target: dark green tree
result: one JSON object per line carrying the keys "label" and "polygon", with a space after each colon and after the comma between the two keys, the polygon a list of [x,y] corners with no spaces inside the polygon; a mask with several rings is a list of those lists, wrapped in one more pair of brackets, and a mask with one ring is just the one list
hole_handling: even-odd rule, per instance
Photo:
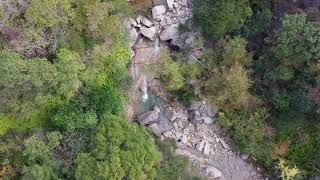
{"label": "dark green tree", "polygon": [[234,32],[238,30],[243,26],[245,22],[252,14],[248,0],[196,0],[192,3],[194,3],[194,25],[200,26],[205,36],[210,38],[215,41],[221,38],[226,34]]}

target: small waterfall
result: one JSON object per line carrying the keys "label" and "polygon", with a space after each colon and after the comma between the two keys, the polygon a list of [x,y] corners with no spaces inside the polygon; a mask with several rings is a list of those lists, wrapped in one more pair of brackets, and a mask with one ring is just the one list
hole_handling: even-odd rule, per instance
{"label": "small waterfall", "polygon": [[143,102],[146,102],[148,100],[147,87],[147,83],[146,76],[144,76],[143,83],[142,91],[143,95],[142,93],[142,98]]}
{"label": "small waterfall", "polygon": [[159,38],[157,37],[155,40],[154,45],[154,49],[156,53],[159,52],[160,46],[159,42]]}
{"label": "small waterfall", "polygon": [[141,44],[143,42],[144,38],[142,37],[141,36],[138,43]]}

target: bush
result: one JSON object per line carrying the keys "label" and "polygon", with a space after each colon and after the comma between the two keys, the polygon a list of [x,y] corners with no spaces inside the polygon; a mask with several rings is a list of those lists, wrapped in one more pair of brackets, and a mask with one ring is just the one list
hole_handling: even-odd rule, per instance
{"label": "bush", "polygon": [[170,53],[166,50],[162,50],[161,55],[162,64],[161,67],[157,67],[159,68],[158,70],[160,73],[160,79],[161,79],[165,89],[169,91],[175,91],[181,89],[185,84],[185,80],[183,76],[182,67],[181,68],[182,65],[177,62],[173,61],[173,60],[170,55]]}
{"label": "bush", "polygon": [[177,180],[181,179],[186,180],[200,180],[203,178],[199,176],[195,176],[190,170],[190,163],[187,157],[180,155],[175,155],[176,144],[174,139],[166,139],[164,140],[156,140],[156,143],[158,148],[161,153],[162,157],[161,165],[158,168],[156,179],[163,180]]}

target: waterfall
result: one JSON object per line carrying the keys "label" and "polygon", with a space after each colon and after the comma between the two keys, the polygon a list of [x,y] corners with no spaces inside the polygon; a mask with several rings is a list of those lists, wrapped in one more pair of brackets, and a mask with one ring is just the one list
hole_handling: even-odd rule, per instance
{"label": "waterfall", "polygon": [[159,39],[158,36],[155,40],[154,45],[154,49],[156,53],[159,52],[160,45],[159,44]]}
{"label": "waterfall", "polygon": [[143,83],[142,91],[143,95],[142,93],[142,98],[143,102],[147,101],[148,100],[147,87],[147,83],[146,76],[144,76]]}
{"label": "waterfall", "polygon": [[139,42],[140,45],[143,41],[144,40],[143,37],[140,37]]}

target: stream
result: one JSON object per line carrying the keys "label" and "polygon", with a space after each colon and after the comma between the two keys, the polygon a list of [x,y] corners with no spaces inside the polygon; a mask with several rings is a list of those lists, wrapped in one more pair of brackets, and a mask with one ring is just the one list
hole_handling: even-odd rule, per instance
{"label": "stream", "polygon": [[[152,18],[148,17],[139,16],[135,19],[128,19],[125,25],[129,31],[132,42],[131,47],[133,55],[129,69],[133,81],[133,85],[129,93],[129,101],[127,107],[127,113],[130,121],[137,121],[146,127],[159,138],[172,138],[176,140],[178,148],[175,153],[187,156],[192,164],[198,167],[209,179],[232,180],[259,180],[263,178],[259,170],[250,163],[248,156],[238,154],[232,151],[228,143],[229,140],[221,135],[219,127],[215,123],[216,115],[218,110],[209,106],[205,101],[193,102],[188,108],[181,105],[176,98],[162,88],[159,76],[156,72],[147,67],[154,66],[160,63],[160,54],[161,48],[167,47],[168,41],[177,41],[183,37],[187,39],[194,38],[192,32],[186,35],[179,35],[177,28],[179,23],[185,23],[192,15],[190,11],[190,2],[183,0],[168,0],[171,4],[166,3],[152,8]],[[186,40],[181,44],[188,44]],[[193,50],[191,52],[198,52]]]}

